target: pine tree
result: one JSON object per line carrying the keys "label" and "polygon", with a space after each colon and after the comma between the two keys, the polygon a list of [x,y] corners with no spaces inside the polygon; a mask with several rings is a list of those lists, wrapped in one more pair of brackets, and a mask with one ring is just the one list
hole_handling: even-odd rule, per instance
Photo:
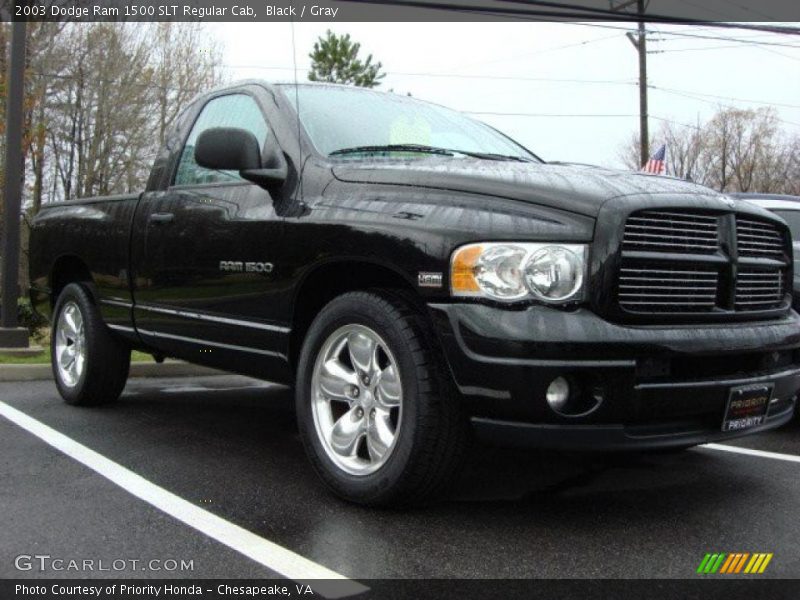
{"label": "pine tree", "polygon": [[308,75],[309,81],[316,81],[347,84],[362,87],[372,88],[378,85],[385,74],[380,72],[382,65],[379,61],[372,65],[373,58],[371,54],[363,61],[358,58],[360,44],[352,41],[349,34],[339,36],[328,30],[325,37],[321,37],[314,44],[313,52],[308,55],[312,61],[311,70]]}

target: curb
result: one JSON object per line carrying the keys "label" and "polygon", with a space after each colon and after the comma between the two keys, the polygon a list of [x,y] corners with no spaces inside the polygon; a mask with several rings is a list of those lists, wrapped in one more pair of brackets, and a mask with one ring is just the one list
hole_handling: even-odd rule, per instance
{"label": "curb", "polygon": [[0,348],[0,354],[13,357],[26,357],[39,355],[44,351],[43,347],[38,345],[33,345],[22,348]]}
{"label": "curb", "polygon": [[[188,377],[220,375],[225,373],[208,367],[195,365],[181,361],[168,360],[161,364],[153,362],[131,362],[129,377],[151,378],[166,377]],[[0,368],[0,382],[51,380],[53,377],[50,364],[2,364]]]}

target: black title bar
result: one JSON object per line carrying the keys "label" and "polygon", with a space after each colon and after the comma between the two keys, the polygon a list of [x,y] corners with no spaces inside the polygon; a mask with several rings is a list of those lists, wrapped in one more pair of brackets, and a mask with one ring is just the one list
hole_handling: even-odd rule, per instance
{"label": "black title bar", "polygon": [[[320,0],[307,2],[302,0],[28,0],[0,1],[0,19],[4,21],[20,20],[39,21],[146,21],[275,22],[279,21],[344,22],[483,21],[496,20],[521,21],[631,21],[639,19],[636,2],[596,0]],[[740,22],[783,22],[800,20],[800,4],[795,0],[760,0],[756,2],[703,2],[687,3],[670,0],[650,0],[644,13],[647,22],[680,23]]]}
{"label": "black title bar", "polygon": [[406,579],[392,580],[360,580],[360,592],[353,594],[351,580],[314,580],[298,583],[284,579],[266,580],[226,580],[188,579],[166,580],[130,579],[50,579],[0,580],[0,598],[7,600],[35,599],[40,600],[164,600],[215,600],[280,598],[289,600],[327,598],[352,598],[358,600],[456,599],[461,600],[529,600],[534,598],[555,599],[604,600],[619,598],[702,600],[730,600],[762,598],[773,600],[795,599],[800,597],[800,580],[774,580],[744,576],[719,577],[699,575],[694,579],[676,580],[661,579],[639,580],[602,579],[516,580],[469,580],[447,579],[423,580]]}

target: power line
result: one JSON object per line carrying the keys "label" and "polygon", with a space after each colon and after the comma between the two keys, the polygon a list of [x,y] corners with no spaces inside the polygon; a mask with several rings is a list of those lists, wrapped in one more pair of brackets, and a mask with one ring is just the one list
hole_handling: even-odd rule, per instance
{"label": "power line", "polygon": [[610,35],[565,45],[537,50],[532,52],[513,56],[508,58],[516,58],[522,56],[533,56],[558,51],[571,48],[583,46],[611,39],[619,38],[619,33]]}
{"label": "power line", "polygon": [[[488,80],[523,81],[586,84],[617,85],[636,86],[634,81],[616,80],[596,80],[538,77],[514,76],[478,75],[451,73],[434,73],[416,72],[386,71],[387,75],[418,77]],[[680,95],[694,99],[700,99],[707,98],[789,108],[800,108],[800,105],[751,99],[717,95],[652,85],[648,85],[649,89]],[[240,69],[286,70],[293,70],[289,67],[246,65],[223,65],[229,68]],[[525,116],[530,113],[519,113],[520,116]],[[497,113],[504,115],[513,113]]]}
{"label": "power line", "polygon": [[460,69],[486,65],[504,61],[515,60],[519,58],[535,56],[577,47],[585,46],[595,43],[612,39],[619,38],[619,34],[614,34],[606,36],[560,46],[540,49],[491,60],[478,63],[471,63],[467,65],[460,65],[454,68]]}
{"label": "power line", "polygon": [[632,85],[632,81],[620,80],[590,79],[560,78],[544,77],[514,76],[490,75],[480,75],[449,73],[402,72],[398,71],[387,72],[387,75],[418,77],[437,77],[463,79],[507,80],[512,81],[553,82],[566,83],[589,84],[628,85]]}
{"label": "power line", "polygon": [[[712,50],[728,48],[730,49],[751,47],[792,60],[800,61],[800,56],[793,56],[766,46],[776,46],[796,49],[800,49],[799,45],[766,42],[749,38],[735,38],[720,36],[705,36],[680,32],[667,32],[658,30],[653,28],[660,35],[673,35],[682,38],[686,38],[705,39],[719,41],[730,41],[736,43],[732,45],[709,46],[692,48],[673,48],[649,51],[649,53],[654,54],[680,52]],[[669,42],[682,41],[682,39],[663,39],[659,40],[651,40],[657,42]]]}
{"label": "power line", "polygon": [[[538,77],[484,75],[473,75],[454,73],[435,73],[413,72],[387,71],[387,75],[421,77],[475,79],[546,82],[563,83],[590,84],[621,85],[632,86],[636,82],[620,80],[592,80]],[[788,108],[800,108],[800,105],[751,99],[717,95],[663,87],[649,84],[647,88],[669,93],[676,94],[695,99],[708,98]],[[248,65],[224,65],[229,68],[276,70],[293,70],[288,67]],[[530,113],[496,113],[504,115],[518,114],[523,117]],[[479,113],[483,114],[495,114],[493,113]]]}
{"label": "power line", "polygon": [[[687,33],[682,31],[666,31],[653,28],[650,33],[656,33],[659,35],[664,35],[682,38],[699,39],[717,41],[725,41],[758,46],[770,46],[799,49],[800,45],[777,42],[773,42],[751,39],[753,38],[742,38],[727,36],[714,36],[708,35]],[[679,41],[677,40],[653,40],[656,41]]]}
{"label": "power line", "polygon": [[667,118],[654,115],[651,114],[650,117],[658,121],[664,122],[683,127],[697,130],[701,130],[701,127],[680,122]]}
{"label": "power line", "polygon": [[[460,111],[463,113],[478,116],[489,116],[535,118],[636,118],[639,114],[605,114],[577,113],[573,114],[555,113],[504,112],[500,111]],[[658,121],[665,122],[680,126],[699,130],[703,128],[696,125],[692,125],[677,121],[668,118],[650,114],[649,117]],[[780,121],[792,125],[796,125],[800,126],[800,124],[778,119]]]}
{"label": "power line", "polygon": [[[660,35],[717,41],[733,41],[745,44],[750,44],[760,46],[772,46],[794,48],[800,48],[800,45],[775,42],[762,41],[747,37],[716,36],[690,33],[682,31],[670,31],[660,30],[650,25],[647,32],[649,34],[655,33]],[[596,28],[614,30],[624,32],[636,32],[636,30],[625,26],[615,26],[606,24],[582,22],[577,22],[573,23],[563,23],[569,25]],[[656,41],[678,41],[676,40],[653,40]],[[769,35],[779,35],[774,32]]]}
{"label": "power line", "polygon": [[[737,32],[737,36],[743,36],[749,38],[764,38],[779,35],[783,35],[779,32],[771,32],[773,31],[761,32],[755,31],[749,32],[741,31]],[[708,33],[716,31],[719,28],[711,27],[701,24],[691,25],[692,31],[708,32]]]}
{"label": "power line", "polygon": [[[472,79],[543,82],[589,84],[626,85],[633,85],[633,82],[624,80],[580,79],[568,78],[536,77],[520,76],[480,75],[453,73],[415,72],[395,71],[386,71],[386,75],[414,77]],[[227,64],[223,67],[235,69],[274,70],[293,70],[289,67],[250,65],[233,65]]]}
{"label": "power line", "polygon": [[729,44],[727,45],[708,46],[684,48],[654,50],[648,50],[648,54],[659,54],[681,52],[703,51],[724,49],[743,48],[742,44]]}
{"label": "power line", "polygon": [[[608,36],[604,36],[564,45],[539,49],[481,62],[477,63],[471,63],[467,65],[460,65],[451,68],[460,69],[468,68],[512,60],[524,57],[531,57],[572,48],[584,46],[612,39],[618,38],[620,34],[613,34]],[[289,67],[266,66],[250,65],[224,65],[230,68],[242,69],[246,68],[268,70],[293,70]],[[387,72],[387,74],[404,75],[413,75],[408,73],[392,72]],[[432,72],[428,75],[433,76],[441,75],[441,72]],[[456,75],[444,72],[443,76]],[[310,66],[303,68],[306,70],[310,69]]]}
{"label": "power line", "polygon": [[[738,37],[735,38],[723,36],[706,36],[695,34],[690,34],[683,32],[670,32],[653,29],[661,35],[671,35],[680,38],[690,38],[707,40],[736,42],[736,46],[730,46],[730,48],[752,46],[759,50],[794,60],[800,60],[800,56],[794,56],[775,50],[774,47],[800,49],[800,45],[764,41],[750,37],[746,38]],[[660,50],[655,52],[678,52],[691,49],[676,48]],[[653,41],[661,42],[678,42],[682,39],[662,39]],[[759,34],[759,38],[766,36],[773,36],[776,34]]]}
{"label": "power line", "polygon": [[770,106],[775,106],[800,109],[800,105],[790,104],[749,99],[694,92],[690,90],[683,90],[671,88],[666,88],[654,85],[649,85],[648,88],[670,93],[688,96],[740,102]]}
{"label": "power line", "polygon": [[539,113],[517,112],[487,111],[459,111],[465,114],[484,116],[506,116],[513,117],[560,118],[627,118],[638,117],[638,115],[632,114],[603,114],[581,113],[574,114],[552,113]]}
{"label": "power line", "polygon": [[[503,116],[533,118],[579,118],[583,117],[588,118],[637,118],[639,114],[590,114],[586,113],[580,114],[530,113],[495,112],[491,111],[461,111],[465,113],[478,116]],[[658,121],[684,127],[698,130],[702,128],[696,125],[691,125],[668,118],[650,114],[649,117]]]}
{"label": "power line", "polygon": [[[538,49],[527,52],[520,53],[487,61],[483,61],[479,63],[471,63],[467,65],[459,65],[453,68],[459,69],[490,64],[497,62],[512,60],[519,58],[539,55],[592,44],[613,39],[618,38],[620,34],[614,34],[559,46]],[[289,67],[246,65],[225,65],[231,68],[246,68],[261,69],[284,70],[290,70]],[[432,72],[432,76],[440,73]],[[310,69],[310,66],[303,68]]]}
{"label": "power line", "polygon": [[[730,104],[724,104],[717,101],[707,99],[694,94],[675,91],[666,90],[662,88],[654,88],[660,91],[694,100],[715,106],[727,109],[739,109],[741,108]],[[776,120],[785,124],[800,127],[800,123],[777,117],[775,117]]]}
{"label": "power line", "polygon": [[666,88],[662,88],[655,86],[649,86],[649,88],[666,93],[700,101],[712,105],[724,106],[730,108],[739,108],[732,105],[725,105],[719,102],[719,100],[724,100],[749,103],[760,104],[767,106],[783,106],[793,108],[797,107],[794,105],[779,105],[768,103],[743,99],[709,95],[697,94],[689,91],[677,90]]}
{"label": "power line", "polygon": [[796,61],[800,61],[800,57],[794,56],[769,48],[759,48],[759,49],[769,53],[784,57]]}

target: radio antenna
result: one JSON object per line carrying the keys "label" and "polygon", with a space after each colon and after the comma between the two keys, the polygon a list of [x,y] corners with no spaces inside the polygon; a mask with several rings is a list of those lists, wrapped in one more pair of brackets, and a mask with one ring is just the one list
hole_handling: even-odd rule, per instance
{"label": "radio antenna", "polygon": [[[291,24],[292,53],[293,61],[293,68],[295,91],[295,105],[297,124],[297,138],[299,162],[297,167],[298,171],[298,182],[295,200],[296,206],[301,206],[303,197],[302,184],[302,171],[304,166],[303,157],[303,148],[301,135],[300,112],[299,87],[296,49],[295,28],[295,23],[293,18]],[[300,197],[298,200],[298,194]]]}

